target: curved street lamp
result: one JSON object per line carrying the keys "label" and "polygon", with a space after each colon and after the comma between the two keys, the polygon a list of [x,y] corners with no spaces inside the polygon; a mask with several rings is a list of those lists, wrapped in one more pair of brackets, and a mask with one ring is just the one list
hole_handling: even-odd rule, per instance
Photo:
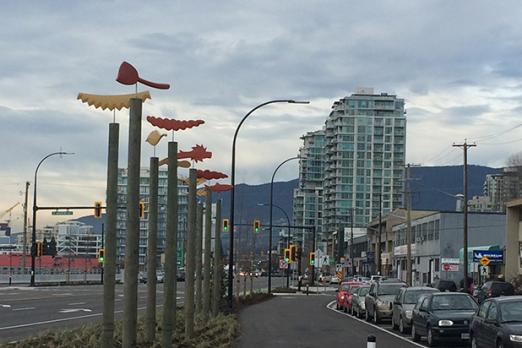
{"label": "curved street lamp", "polygon": [[60,151],[59,152],[55,152],[47,155],[39,162],[36,168],[34,176],[34,184],[33,207],[32,233],[32,234],[31,271],[30,286],[35,286],[35,264],[36,242],[36,214],[38,209],[37,202],[37,176],[40,165],[48,158],[57,155],[72,155],[75,153],[71,153]]}
{"label": "curved street lamp", "polygon": [[229,220],[231,233],[229,243],[229,258],[228,281],[228,291],[227,298],[230,309],[232,309],[233,303],[233,285],[234,249],[234,240],[233,236],[234,230],[234,215],[235,193],[235,160],[236,140],[240,128],[246,119],[256,110],[264,106],[275,103],[307,104],[309,104],[309,101],[298,101],[285,99],[283,100],[273,100],[260,104],[249,111],[241,120],[237,127],[233,138],[232,153],[231,178],[231,183],[232,187],[230,201],[230,218]]}

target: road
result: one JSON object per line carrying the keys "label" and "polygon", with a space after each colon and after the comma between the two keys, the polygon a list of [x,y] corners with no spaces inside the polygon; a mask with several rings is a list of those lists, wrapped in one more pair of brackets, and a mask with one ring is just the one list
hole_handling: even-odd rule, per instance
{"label": "road", "polygon": [[[45,330],[59,328],[70,328],[87,322],[98,321],[102,320],[103,306],[103,285],[86,285],[84,286],[37,287],[0,287],[0,343],[11,342],[27,336],[33,335]],[[123,311],[123,285],[118,284],[116,288],[115,307],[116,318],[120,316]],[[138,291],[138,308],[144,311],[146,304],[146,284],[139,284]],[[183,305],[184,295],[184,282],[177,282],[177,305]],[[254,289],[260,289],[266,288],[267,278],[255,278],[254,283]],[[157,306],[163,306],[163,285],[158,283],[157,294]],[[246,288],[249,289],[249,281]]]}
{"label": "road", "polygon": [[[243,348],[254,347],[292,347],[296,348],[323,347],[349,347],[360,348],[367,347],[367,337],[371,335],[376,336],[378,348],[403,348],[423,347],[427,346],[425,341],[418,343],[412,342],[409,336],[401,335],[397,332],[392,330],[389,322],[378,326],[353,317],[335,309],[335,293],[332,287],[327,292],[317,295],[288,294],[276,296],[274,299],[248,307],[240,313],[241,336],[238,341],[238,347]],[[459,346],[450,342],[449,346]]]}

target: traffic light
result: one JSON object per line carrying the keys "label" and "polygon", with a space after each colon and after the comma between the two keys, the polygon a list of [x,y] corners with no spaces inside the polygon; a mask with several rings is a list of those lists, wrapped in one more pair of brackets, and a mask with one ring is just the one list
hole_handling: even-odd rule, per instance
{"label": "traffic light", "polygon": [[255,233],[259,233],[260,229],[261,223],[259,219],[255,219],[257,220],[254,220],[254,224],[253,225],[254,231]]}
{"label": "traffic light", "polygon": [[315,264],[315,252],[310,252],[309,256],[310,264],[310,265],[314,266]]}
{"label": "traffic light", "polygon": [[100,248],[98,251],[98,259],[99,263],[104,263],[104,258],[105,252],[104,248]]}
{"label": "traffic light", "polygon": [[145,217],[145,203],[142,201],[140,201],[139,204],[139,218],[142,219]]}
{"label": "traffic light", "polygon": [[36,255],[34,255],[38,257],[43,256],[43,242],[41,241],[36,241]]}
{"label": "traffic light", "polygon": [[223,219],[223,230],[224,232],[228,232],[229,226],[229,219]]}
{"label": "traffic light", "polygon": [[94,217],[97,218],[101,218],[102,216],[102,202],[100,201],[96,201],[94,204]]}
{"label": "traffic light", "polygon": [[284,258],[286,263],[289,263],[290,259],[290,250],[289,248],[285,248],[284,251]]}
{"label": "traffic light", "polygon": [[297,256],[297,246],[295,245],[291,245],[290,248],[290,262],[296,262]]}

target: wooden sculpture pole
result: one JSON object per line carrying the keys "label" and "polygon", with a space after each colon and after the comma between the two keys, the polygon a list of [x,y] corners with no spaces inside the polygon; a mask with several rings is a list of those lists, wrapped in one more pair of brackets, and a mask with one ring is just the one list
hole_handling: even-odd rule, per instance
{"label": "wooden sculpture pole", "polygon": [[157,268],[157,232],[158,210],[158,184],[159,162],[158,157],[150,157],[149,185],[149,204],[148,229],[147,252],[147,305],[145,319],[145,340],[149,343],[153,343],[155,338],[156,322],[156,300],[157,278],[156,270]]}
{"label": "wooden sculpture pole", "polygon": [[195,295],[195,307],[196,313],[200,313],[202,309],[202,248],[203,226],[203,204],[199,203],[197,211],[197,223],[196,246],[196,253],[195,268],[196,272]]}
{"label": "wooden sculpture pole", "polygon": [[216,203],[215,230],[214,257],[213,289],[212,313],[214,317],[218,314],[219,310],[220,303],[222,298],[222,276],[223,270],[221,248],[221,207],[222,201],[218,200]]}
{"label": "wooden sculpture pole", "polygon": [[203,283],[202,296],[203,294],[203,306],[202,311],[203,315],[203,319],[207,319],[210,311],[211,289],[210,290],[211,267],[211,245],[212,223],[212,194],[211,190],[207,188],[206,191],[205,214],[205,233],[204,242]]}
{"label": "wooden sculpture pole", "polygon": [[125,253],[124,296],[123,330],[122,347],[127,348],[136,347],[137,327],[137,308],[138,264],[139,222],[139,192],[140,170],[141,146],[141,135],[142,103],[141,99],[133,98],[130,101],[130,112],[128,154],[128,174],[127,197],[127,229]]}
{"label": "wooden sculpture pole", "polygon": [[117,188],[118,166],[119,134],[119,123],[111,123],[109,126],[108,161],[107,183],[106,214],[105,253],[103,283],[103,289],[104,293],[103,300],[103,331],[101,339],[103,348],[110,348],[114,346],[114,314],[115,292],[116,249],[117,247],[116,228],[117,224]]}
{"label": "wooden sculpture pole", "polygon": [[196,169],[190,169],[189,172],[188,209],[188,218],[186,264],[185,295],[185,336],[189,339],[193,337],[194,331],[194,284],[195,264],[196,230],[197,204],[196,199],[196,179],[197,181]]}
{"label": "wooden sculpture pole", "polygon": [[162,347],[172,347],[172,336],[175,331],[176,319],[176,294],[177,288],[176,273],[178,218],[178,190],[177,167],[177,142],[170,141],[168,148],[168,192],[167,205],[168,209],[167,220],[167,230],[165,250],[164,310],[163,323]]}

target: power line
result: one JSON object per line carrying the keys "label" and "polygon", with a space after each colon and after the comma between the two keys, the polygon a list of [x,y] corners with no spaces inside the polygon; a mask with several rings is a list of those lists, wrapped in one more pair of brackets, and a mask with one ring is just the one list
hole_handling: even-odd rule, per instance
{"label": "power line", "polygon": [[509,132],[518,128],[522,127],[522,123],[502,131],[498,133],[493,133],[475,138],[474,137],[474,141],[487,139],[490,138],[494,138]]}

